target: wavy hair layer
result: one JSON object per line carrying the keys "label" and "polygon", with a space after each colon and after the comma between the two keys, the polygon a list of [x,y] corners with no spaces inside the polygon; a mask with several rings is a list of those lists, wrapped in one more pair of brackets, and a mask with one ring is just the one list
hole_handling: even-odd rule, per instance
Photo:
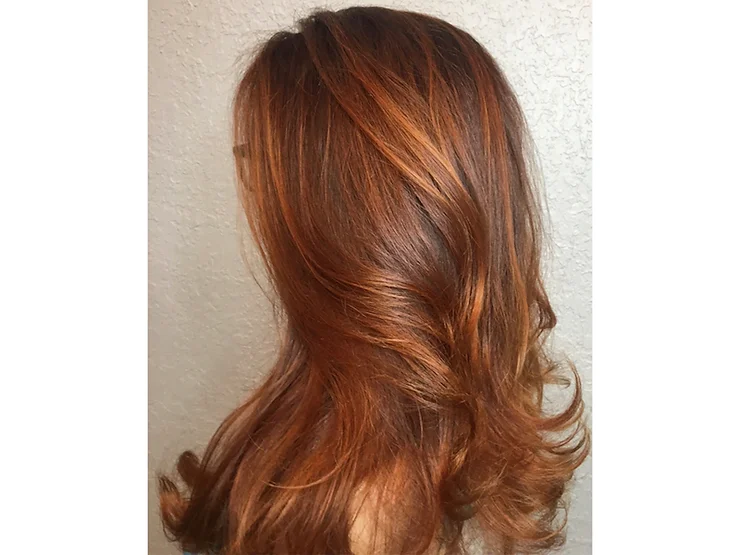
{"label": "wavy hair layer", "polygon": [[234,110],[235,148],[242,201],[284,314],[285,339],[278,359],[262,386],[220,426],[200,460],[190,451],[179,457],[178,472],[187,489],[183,494],[170,478],[160,477],[161,510],[166,531],[187,550],[228,555],[255,553],[464,552],[463,530],[469,522],[491,549],[505,553],[541,551],[561,543],[565,522],[561,500],[566,485],[589,451],[578,374],[571,403],[560,413],[543,408],[544,385],[558,380],[557,367],[543,350],[544,335],[557,323],[540,276],[540,210],[530,174],[525,122],[516,97],[494,60],[469,34],[430,16],[379,8],[352,8],[339,11],[320,11],[300,21],[298,32],[279,32],[262,45],[237,88]]}

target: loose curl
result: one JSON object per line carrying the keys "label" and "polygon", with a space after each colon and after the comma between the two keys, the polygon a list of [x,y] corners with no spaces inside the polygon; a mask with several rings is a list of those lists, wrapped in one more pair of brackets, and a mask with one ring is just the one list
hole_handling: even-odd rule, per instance
{"label": "loose curl", "polygon": [[279,32],[262,45],[238,86],[233,110],[236,163],[244,209],[281,305],[285,336],[278,359],[262,386],[219,427],[201,460],[188,450],[176,465],[187,492],[182,494],[172,479],[160,477],[161,516],[169,536],[188,551],[226,555],[254,553],[464,553],[463,528],[476,532],[491,552],[535,552],[562,544],[564,524],[563,491],[590,448],[577,372],[573,399],[561,413],[548,412],[543,405],[545,385],[560,380],[557,365],[544,353],[543,340],[557,322],[540,277],[541,212],[533,182],[525,121],[514,93],[494,60],[472,36],[441,20],[425,15],[379,8],[351,8],[335,12],[322,10],[300,21],[298,32]]}

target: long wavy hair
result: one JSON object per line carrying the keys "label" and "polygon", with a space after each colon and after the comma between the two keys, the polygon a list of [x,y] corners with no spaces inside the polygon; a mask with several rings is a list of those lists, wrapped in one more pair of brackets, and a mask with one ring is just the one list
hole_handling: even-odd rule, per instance
{"label": "long wavy hair", "polygon": [[319,11],[300,21],[296,32],[279,32],[261,45],[236,90],[233,116],[236,163],[241,201],[280,303],[284,338],[278,358],[263,384],[223,422],[200,459],[189,451],[180,456],[177,470],[183,486],[162,475],[159,482],[162,519],[170,537],[188,551],[220,554],[457,553],[466,551],[467,528],[493,553],[534,552],[562,544],[565,521],[563,491],[589,450],[579,379],[574,369],[572,401],[560,411],[548,408],[544,386],[564,379],[542,344],[556,322],[540,273],[541,207],[533,182],[525,120],[514,93],[494,59],[471,35],[435,17],[381,8],[357,7],[338,11]]}

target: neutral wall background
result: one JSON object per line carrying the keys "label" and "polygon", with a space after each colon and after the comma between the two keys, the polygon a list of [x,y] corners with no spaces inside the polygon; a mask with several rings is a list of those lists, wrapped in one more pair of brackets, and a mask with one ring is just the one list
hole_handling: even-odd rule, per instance
{"label": "neutral wall background", "polygon": [[[296,0],[150,0],[149,53],[149,409],[149,552],[154,555],[177,553],[164,539],[158,517],[153,475],[158,470],[171,470],[176,455],[187,447],[201,450],[222,419],[233,409],[269,366],[276,345],[271,307],[245,265],[241,253],[238,211],[232,165],[229,120],[230,99],[237,77],[239,55],[273,32],[287,26],[316,6],[340,7],[363,2]],[[369,3],[433,13],[469,31],[489,49],[512,82],[527,115],[539,154],[552,221],[553,259],[548,272],[549,291],[560,322],[553,337],[556,352],[565,352],[576,364],[584,380],[586,403],[591,404],[591,10],[590,0],[409,0]],[[591,554],[591,459],[581,469],[572,492],[568,542],[563,552],[572,555]],[[260,275],[255,261],[251,269]]]}

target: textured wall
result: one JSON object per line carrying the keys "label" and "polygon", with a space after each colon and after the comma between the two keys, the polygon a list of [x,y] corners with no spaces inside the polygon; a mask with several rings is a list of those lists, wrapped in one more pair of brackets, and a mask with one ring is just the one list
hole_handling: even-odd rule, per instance
{"label": "textured wall", "polygon": [[[203,447],[215,428],[268,367],[275,345],[271,306],[253,280],[241,256],[229,129],[229,103],[237,75],[236,58],[256,41],[289,24],[315,6],[341,7],[345,2],[225,0],[150,0],[149,92],[150,98],[149,153],[150,183],[149,226],[149,380],[150,554],[163,555],[177,552],[164,540],[156,513],[156,498],[151,477],[156,470],[170,469],[176,455],[185,448]],[[528,116],[542,165],[551,216],[554,255],[547,281],[559,321],[553,344],[572,358],[583,375],[587,404],[591,397],[591,58],[591,9],[589,0],[465,0],[414,0],[381,4],[432,13],[468,30],[492,52],[513,84]],[[591,470],[589,458],[573,490],[568,542],[563,552],[572,555],[591,553]],[[259,263],[249,264],[259,278]]]}

